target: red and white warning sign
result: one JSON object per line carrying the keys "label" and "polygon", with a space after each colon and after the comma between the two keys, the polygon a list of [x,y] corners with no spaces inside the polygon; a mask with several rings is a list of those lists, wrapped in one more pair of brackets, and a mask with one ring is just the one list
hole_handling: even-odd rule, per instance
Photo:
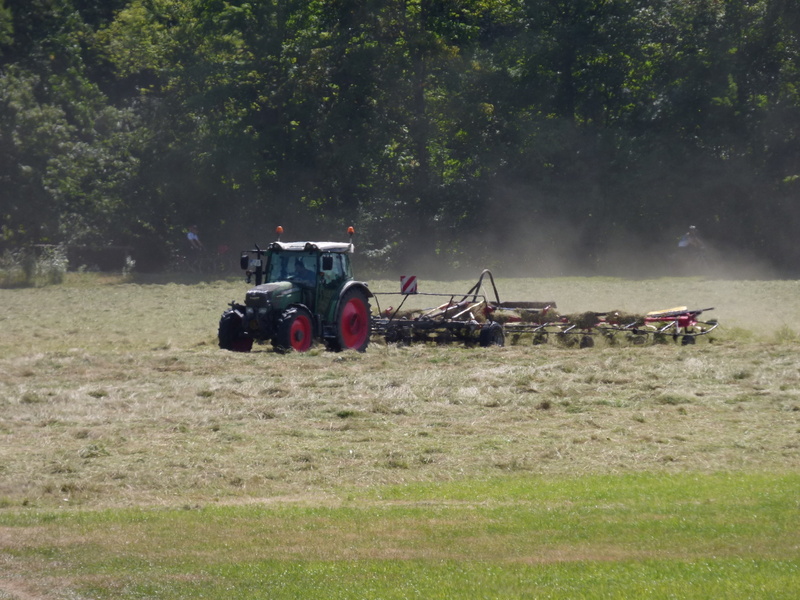
{"label": "red and white warning sign", "polygon": [[401,294],[417,294],[417,277],[413,275],[408,276],[404,275],[400,277],[401,287]]}

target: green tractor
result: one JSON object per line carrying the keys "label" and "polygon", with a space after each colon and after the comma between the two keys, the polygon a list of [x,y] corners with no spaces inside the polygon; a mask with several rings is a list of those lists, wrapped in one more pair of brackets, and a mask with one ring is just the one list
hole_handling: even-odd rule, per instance
{"label": "green tractor", "polygon": [[353,250],[352,237],[355,231],[349,227],[350,242],[280,242],[282,227],[277,227],[278,239],[263,250],[256,245],[254,249],[242,252],[240,265],[246,272],[246,281],[256,285],[246,293],[244,305],[233,301],[220,319],[218,334],[220,347],[227,350],[246,352],[252,349],[253,342],[263,343],[270,342],[277,351],[308,351],[317,340],[333,351],[352,349],[363,352],[369,344],[371,331],[369,298],[373,296],[366,283],[354,280],[350,260]]}

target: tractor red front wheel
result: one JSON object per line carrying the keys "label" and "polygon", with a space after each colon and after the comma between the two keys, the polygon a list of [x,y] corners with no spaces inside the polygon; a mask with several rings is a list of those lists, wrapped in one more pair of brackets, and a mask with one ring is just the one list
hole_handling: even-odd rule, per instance
{"label": "tractor red front wheel", "polygon": [[360,352],[365,351],[370,341],[370,309],[367,295],[361,290],[357,288],[346,291],[340,301],[337,316],[337,335],[338,349],[354,349]]}
{"label": "tractor red front wheel", "polygon": [[280,318],[278,323],[275,338],[271,341],[276,350],[285,352],[292,350],[299,352],[306,352],[313,346],[313,318],[310,312],[303,307],[298,306],[287,309]]}

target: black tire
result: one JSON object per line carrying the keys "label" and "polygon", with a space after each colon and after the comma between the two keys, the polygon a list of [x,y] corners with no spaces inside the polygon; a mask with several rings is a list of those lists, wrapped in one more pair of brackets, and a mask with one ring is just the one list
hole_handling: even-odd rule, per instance
{"label": "black tire", "polygon": [[252,348],[253,340],[243,334],[242,327],[242,316],[236,311],[231,309],[225,312],[221,317],[218,330],[218,337],[219,347],[225,350],[240,352],[249,352]]}
{"label": "black tire", "polygon": [[388,328],[385,334],[384,339],[386,343],[391,344],[403,345],[406,346],[411,344],[411,338],[409,333],[403,330],[403,328],[399,326],[393,326]]}
{"label": "black tire", "polygon": [[627,337],[628,342],[633,345],[645,345],[648,341],[648,336],[643,333],[629,333]]}
{"label": "black tire", "polygon": [[294,306],[284,311],[277,323],[275,336],[272,340],[272,344],[276,351],[283,352],[293,351],[305,352],[311,349],[314,343],[313,316],[307,308],[300,306]]}
{"label": "black tire", "polygon": [[359,352],[364,352],[369,345],[371,333],[370,312],[370,307],[367,294],[361,288],[355,287],[347,290],[340,298],[336,313],[336,338],[332,340],[327,340],[326,344],[329,349],[336,351],[348,349],[353,349]]}
{"label": "black tire", "polygon": [[502,325],[496,322],[493,322],[481,328],[479,335],[479,344],[482,347],[497,346],[504,346],[505,342],[505,337]]}
{"label": "black tire", "polygon": [[532,341],[532,345],[536,346],[537,345],[547,344],[547,334],[545,333],[538,332],[533,334]]}
{"label": "black tire", "polygon": [[583,349],[584,348],[589,348],[594,347],[594,340],[592,336],[587,334],[587,335],[582,336],[580,342],[579,347]]}
{"label": "black tire", "polygon": [[684,335],[681,340],[681,344],[685,346],[688,345],[693,345],[696,343],[696,339],[694,335]]}
{"label": "black tire", "polygon": [[559,343],[567,347],[572,347],[576,345],[577,341],[575,335],[568,333],[560,332],[556,334],[556,338]]}
{"label": "black tire", "polygon": [[603,336],[605,338],[606,342],[609,346],[613,346],[617,345],[617,339],[614,332],[605,332],[604,331]]}

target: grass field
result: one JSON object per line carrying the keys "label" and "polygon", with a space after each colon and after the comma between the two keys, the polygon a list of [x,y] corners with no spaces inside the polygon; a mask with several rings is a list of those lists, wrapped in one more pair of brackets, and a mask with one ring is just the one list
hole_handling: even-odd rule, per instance
{"label": "grass field", "polygon": [[[630,280],[594,278],[497,280],[503,300],[557,300],[560,311],[615,310],[638,313],[680,305],[709,308],[722,327],[696,345],[605,346],[583,349],[521,343],[500,348],[371,345],[366,353],[274,354],[267,345],[247,355],[217,350],[216,322],[228,302],[242,299],[246,287],[239,281],[134,283],[76,274],[57,287],[0,291],[0,578],[0,599],[71,598],[795,598],[800,581],[800,283],[795,281]],[[466,291],[474,282],[421,282],[421,291]],[[396,281],[375,281],[373,291],[396,291]]]}

